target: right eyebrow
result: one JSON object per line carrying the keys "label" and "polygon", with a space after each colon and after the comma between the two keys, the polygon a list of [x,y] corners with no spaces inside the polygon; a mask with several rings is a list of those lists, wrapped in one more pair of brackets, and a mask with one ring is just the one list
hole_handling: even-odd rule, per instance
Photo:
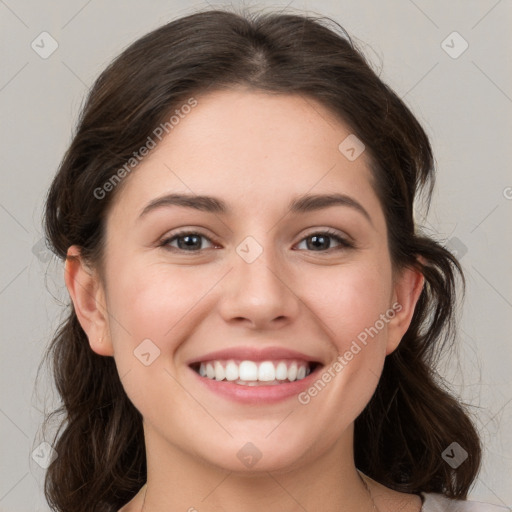
{"label": "right eyebrow", "polygon": [[209,196],[204,196],[184,194],[167,194],[149,202],[143,209],[139,216],[139,219],[155,209],[164,207],[175,206],[185,207],[207,212],[224,214],[231,213],[225,202],[220,199]]}

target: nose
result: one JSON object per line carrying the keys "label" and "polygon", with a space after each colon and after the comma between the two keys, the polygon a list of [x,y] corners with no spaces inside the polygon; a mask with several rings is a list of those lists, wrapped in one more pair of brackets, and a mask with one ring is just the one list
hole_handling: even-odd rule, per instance
{"label": "nose", "polygon": [[232,260],[233,266],[224,283],[220,307],[221,314],[225,321],[232,324],[244,325],[254,330],[279,328],[293,321],[299,313],[300,307],[300,300],[294,288],[292,273],[276,255],[276,251],[265,247],[261,253],[254,261],[246,260],[235,251]]}

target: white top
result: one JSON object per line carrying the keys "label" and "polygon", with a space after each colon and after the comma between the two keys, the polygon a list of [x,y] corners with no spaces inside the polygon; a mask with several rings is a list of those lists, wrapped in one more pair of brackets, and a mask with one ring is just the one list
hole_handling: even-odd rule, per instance
{"label": "white top", "polygon": [[511,512],[512,508],[482,502],[450,499],[441,494],[435,493],[425,493],[420,493],[423,498],[423,504],[421,512]]}

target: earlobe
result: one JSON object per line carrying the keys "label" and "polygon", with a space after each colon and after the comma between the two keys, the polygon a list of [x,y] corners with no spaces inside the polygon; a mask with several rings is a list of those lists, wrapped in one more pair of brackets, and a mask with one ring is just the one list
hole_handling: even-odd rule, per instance
{"label": "earlobe", "polygon": [[92,350],[100,355],[113,356],[113,347],[109,335],[108,315],[106,307],[105,296],[102,284],[98,275],[88,267],[81,257],[79,246],[71,246],[68,250],[65,265],[65,283],[73,303],[75,312],[80,324],[87,335]]}
{"label": "earlobe", "polygon": [[388,323],[388,337],[386,349],[386,355],[392,353],[398,346],[402,338],[408,329],[412,319],[416,305],[424,286],[424,275],[417,269],[410,267],[406,267],[401,272],[395,283],[393,299],[392,304],[397,305],[393,307],[396,313],[392,320]]}

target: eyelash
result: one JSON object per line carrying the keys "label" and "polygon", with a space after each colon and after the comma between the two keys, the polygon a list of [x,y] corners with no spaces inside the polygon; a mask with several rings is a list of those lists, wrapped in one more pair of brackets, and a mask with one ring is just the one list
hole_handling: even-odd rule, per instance
{"label": "eyelash", "polygon": [[[326,235],[332,238],[339,243],[341,247],[330,248],[326,250],[312,251],[306,251],[311,252],[327,253],[333,251],[346,250],[355,248],[354,244],[341,236],[336,232],[329,229],[311,233],[301,239],[299,243],[315,235]],[[172,252],[178,252],[191,254],[196,253],[200,253],[206,249],[193,250],[189,251],[169,246],[172,241],[186,235],[190,235],[202,237],[208,240],[209,242],[214,243],[210,238],[199,232],[185,230],[175,233],[171,236],[164,239],[157,245]]]}

